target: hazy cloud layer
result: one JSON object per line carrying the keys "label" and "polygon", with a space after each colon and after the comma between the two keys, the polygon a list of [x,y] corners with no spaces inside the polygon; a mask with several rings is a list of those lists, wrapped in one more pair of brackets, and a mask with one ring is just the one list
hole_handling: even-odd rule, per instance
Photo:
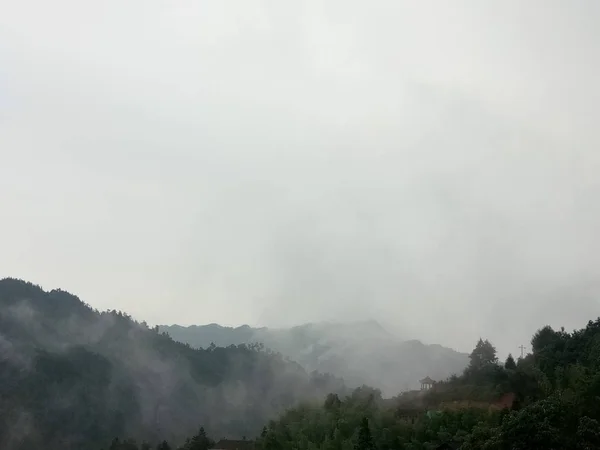
{"label": "hazy cloud layer", "polygon": [[546,323],[576,328],[600,312],[600,155],[599,148],[600,4],[596,1],[427,1],[413,2],[305,1],[66,1],[0,0],[0,274],[72,291],[97,308],[121,308],[151,323],[295,324],[310,320],[379,318],[402,334],[467,350],[483,334],[507,353],[528,340],[532,330]]}

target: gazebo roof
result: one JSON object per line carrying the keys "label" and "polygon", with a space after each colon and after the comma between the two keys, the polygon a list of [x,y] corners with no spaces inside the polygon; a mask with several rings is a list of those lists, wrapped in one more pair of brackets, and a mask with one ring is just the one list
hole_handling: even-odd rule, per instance
{"label": "gazebo roof", "polygon": [[427,377],[421,380],[420,381],[421,384],[435,384],[435,380],[431,379],[428,375]]}

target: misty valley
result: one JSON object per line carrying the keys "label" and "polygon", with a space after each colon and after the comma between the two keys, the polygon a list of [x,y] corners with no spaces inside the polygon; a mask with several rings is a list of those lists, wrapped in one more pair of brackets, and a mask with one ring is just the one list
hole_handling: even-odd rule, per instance
{"label": "misty valley", "polygon": [[203,450],[214,449],[312,449],[335,450],[358,449],[600,449],[600,319],[591,320],[584,328],[570,332],[543,327],[533,333],[530,354],[500,362],[493,344],[481,338],[468,355],[440,346],[400,340],[375,322],[308,324],[287,329],[207,326],[149,326],[117,310],[99,312],[64,290],[45,291],[36,285],[17,279],[4,279],[0,281],[0,448],[10,450],[57,449],[161,449]]}
{"label": "misty valley", "polygon": [[600,0],[300,0],[0,0],[0,450],[600,450]]}
{"label": "misty valley", "polygon": [[224,347],[231,345],[260,343],[272,350],[298,363],[306,370],[327,373],[343,378],[347,386],[369,385],[380,389],[384,396],[391,397],[401,391],[420,388],[419,380],[427,375],[441,381],[453,374],[462,372],[469,360],[468,355],[437,345],[426,345],[417,340],[401,340],[374,320],[360,322],[342,323],[329,322],[307,324],[284,329],[256,328],[245,326],[234,328],[223,327],[217,324],[183,327],[177,325],[159,326],[159,330],[168,333],[174,340],[187,343],[194,347],[208,348],[212,345]]}

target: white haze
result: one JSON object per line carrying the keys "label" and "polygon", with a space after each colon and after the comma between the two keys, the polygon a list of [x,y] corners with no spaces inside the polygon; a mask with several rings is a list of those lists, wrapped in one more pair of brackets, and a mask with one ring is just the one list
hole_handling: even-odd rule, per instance
{"label": "white haze", "polygon": [[600,155],[599,149],[600,2],[575,0],[441,1],[162,1],[0,0],[0,274],[72,291],[98,309],[119,308],[151,323],[209,323],[284,326],[308,321],[378,319],[404,335],[469,351],[479,336],[487,337],[505,353],[516,350],[542,324],[577,328],[599,314],[600,266]]}

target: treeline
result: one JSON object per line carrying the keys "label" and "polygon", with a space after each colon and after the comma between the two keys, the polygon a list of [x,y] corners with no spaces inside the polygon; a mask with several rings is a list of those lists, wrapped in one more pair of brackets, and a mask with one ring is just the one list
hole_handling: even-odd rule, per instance
{"label": "treeline", "polygon": [[[269,450],[299,449],[306,450],[370,450],[458,448],[465,450],[600,449],[600,318],[573,334],[544,327],[532,337],[532,354],[516,361],[510,356],[503,364],[497,361],[495,348],[488,341],[480,340],[470,356],[470,364],[461,376],[452,377],[424,393],[405,393],[392,400],[383,400],[378,391],[364,388],[343,399],[331,394],[321,407],[302,406],[290,410],[278,420],[270,422],[257,441],[257,449]],[[500,403],[502,398],[509,399],[508,405]]]}
{"label": "treeline", "polygon": [[215,441],[208,436],[204,428],[202,426],[196,435],[186,439],[183,445],[176,447],[172,447],[167,441],[163,441],[154,446],[146,442],[138,444],[135,439],[127,439],[122,441],[118,438],[114,438],[107,450],[208,450],[212,448],[215,443]]}
{"label": "treeline", "polygon": [[440,345],[426,345],[417,340],[400,340],[374,320],[366,320],[351,323],[309,323],[285,329],[253,328],[246,326],[235,328],[222,327],[215,324],[184,327],[176,325],[159,327],[178,341],[187,342],[194,346],[207,347],[212,341],[220,346],[226,346],[232,343],[243,343],[260,342],[299,363],[304,367],[340,376],[351,386],[371,385],[380,388],[384,396],[392,396],[403,390],[418,386],[418,380],[425,374],[437,379],[443,379],[454,373],[460,373],[468,363],[468,354],[458,352]]}
{"label": "treeline", "polygon": [[0,281],[0,447],[4,450],[70,449],[139,450],[207,450],[214,445],[209,436],[252,437],[256,450],[370,450],[458,448],[463,450],[600,449],[600,318],[571,333],[546,327],[536,332],[531,341],[532,353],[521,359],[498,362],[494,346],[484,339],[477,342],[464,373],[436,384],[432,390],[404,393],[392,399],[383,399],[380,391],[364,386],[349,393],[338,379],[328,375],[308,374],[299,366],[258,346],[237,346],[194,349],[117,311],[97,312],[64,290],[46,292],[30,283],[9,279]]}
{"label": "treeline", "polygon": [[202,424],[211,435],[237,437],[258,435],[265,422],[301,401],[323,398],[330,391],[344,393],[343,381],[331,376],[317,373],[307,374],[301,366],[257,345],[244,345],[198,349],[174,341],[167,335],[118,311],[96,311],[68,292],[57,290],[46,292],[39,287],[20,280],[0,279],[0,448],[10,450],[95,449],[108,446],[114,437],[129,437],[154,443],[161,441],[179,442],[198,431],[198,424]]}
{"label": "treeline", "polygon": [[[322,404],[304,404],[289,410],[277,420],[269,421],[253,444],[256,450],[391,450],[395,449],[416,450],[448,449],[475,450],[527,450],[531,449],[558,450],[590,450],[600,448],[600,318],[585,327],[572,333],[545,327],[532,337],[532,353],[516,360],[510,355],[504,363],[497,360],[495,347],[487,340],[479,340],[470,356],[470,363],[463,373],[437,384],[432,390],[404,393],[393,399],[383,399],[379,390],[363,386],[344,397],[331,393]],[[211,448],[212,442],[202,430],[180,447],[171,447],[165,441],[159,449],[203,450]],[[116,441],[111,449],[149,449],[154,447]]]}

